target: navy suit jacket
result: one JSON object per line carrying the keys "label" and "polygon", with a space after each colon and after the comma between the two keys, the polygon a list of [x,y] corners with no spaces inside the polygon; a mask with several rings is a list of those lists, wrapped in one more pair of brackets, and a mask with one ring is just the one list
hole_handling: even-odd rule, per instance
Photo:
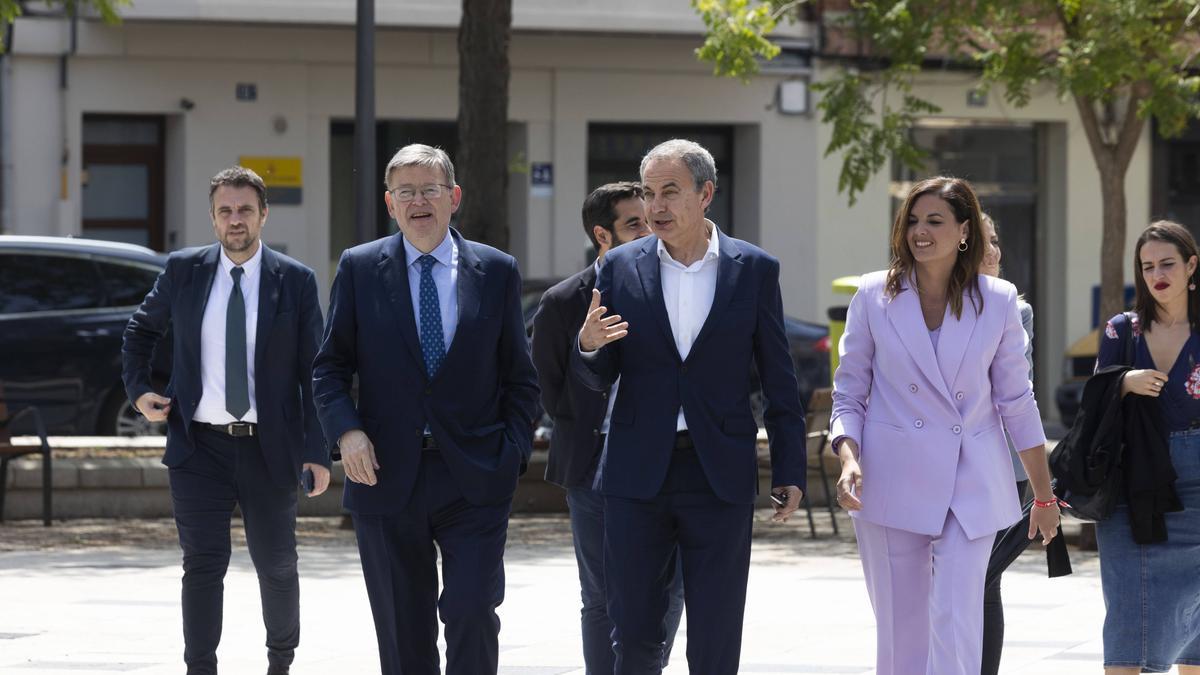
{"label": "navy suit jacket", "polygon": [[[532,427],[538,392],[520,305],[521,280],[515,259],[497,249],[466,240],[451,230],[460,251],[457,282],[458,324],[442,365],[432,378],[427,375],[412,304],[401,232],[345,251],[340,260],[331,293],[328,324],[313,370],[315,400],[327,441],[334,450],[344,432],[361,428],[372,442],[380,467],[374,487],[348,481],[344,493],[344,506],[360,514],[393,514],[405,508],[417,477],[423,432],[427,424],[464,498],[475,505],[495,504],[511,498],[518,477],[531,455]],[[350,397],[353,375],[358,374],[358,403]]]}
{"label": "navy suit jacket", "polygon": [[599,471],[598,486],[605,495],[647,500],[661,490],[670,462],[679,410],[681,406],[708,482],[718,497],[730,503],[752,503],[757,493],[756,424],[750,404],[751,363],[757,364],[765,403],[764,420],[769,438],[774,486],[806,486],[806,438],[804,418],[783,322],[778,260],[752,244],[720,234],[716,291],[712,307],[685,360],[678,353],[663,298],[656,235],[609,251],[597,281],[603,305],[629,323],[628,335],[587,357],[572,349],[572,368],[590,388],[599,391],[607,390],[619,374],[621,383],[610,421],[607,446]]}
{"label": "navy suit jacket", "polygon": [[[320,341],[322,319],[314,273],[308,267],[263,245],[255,352],[255,396],[261,449],[273,482],[280,487],[297,487],[302,463],[331,464],[313,404],[311,384],[311,365]],[[194,450],[190,426],[202,394],[201,369],[201,324],[214,277],[219,270],[220,243],[172,252],[161,275],[125,328],[123,350],[123,382],[132,402],[153,389],[150,382],[150,362],[156,345],[170,326],[173,334],[173,367],[164,395],[172,399],[164,464],[172,468],[184,463]]]}
{"label": "navy suit jacket", "polygon": [[598,460],[600,430],[607,408],[609,391],[598,392],[590,390],[570,369],[570,355],[587,312],[596,278],[595,265],[590,266],[548,289],[542,296],[534,323],[532,351],[541,390],[542,405],[554,422],[545,477],[547,481],[565,488],[591,487],[587,480]]}

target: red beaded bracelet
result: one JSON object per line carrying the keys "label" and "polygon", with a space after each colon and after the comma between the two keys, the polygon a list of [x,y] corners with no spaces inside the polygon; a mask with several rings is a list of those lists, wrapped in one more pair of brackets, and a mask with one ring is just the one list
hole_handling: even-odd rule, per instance
{"label": "red beaded bracelet", "polygon": [[1057,506],[1059,502],[1057,499],[1053,499],[1045,501],[1042,501],[1035,498],[1033,501],[1033,506],[1037,508],[1048,508],[1052,506]]}

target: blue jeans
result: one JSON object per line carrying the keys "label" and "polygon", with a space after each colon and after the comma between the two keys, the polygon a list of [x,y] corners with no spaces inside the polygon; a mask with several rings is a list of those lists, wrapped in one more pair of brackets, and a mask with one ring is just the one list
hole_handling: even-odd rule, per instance
{"label": "blue jeans", "polygon": [[[604,499],[601,494],[587,488],[572,488],[567,491],[567,496],[580,581],[582,602],[581,621],[584,661],[587,675],[608,675],[614,672],[614,653],[612,643],[612,622],[607,613],[607,596],[604,569]],[[682,569],[677,569],[675,580],[669,591],[669,604],[666,619],[667,638],[662,665],[666,667],[684,607]]]}

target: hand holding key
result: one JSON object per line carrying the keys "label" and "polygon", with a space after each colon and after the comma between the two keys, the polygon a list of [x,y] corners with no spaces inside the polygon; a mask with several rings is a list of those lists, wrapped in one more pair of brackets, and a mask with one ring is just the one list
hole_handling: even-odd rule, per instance
{"label": "hand holding key", "polygon": [[610,343],[625,337],[628,333],[628,323],[623,321],[620,315],[605,316],[607,308],[600,306],[601,296],[599,290],[593,289],[591,302],[584,322],[579,335],[579,341],[580,349],[585,352],[592,352]]}

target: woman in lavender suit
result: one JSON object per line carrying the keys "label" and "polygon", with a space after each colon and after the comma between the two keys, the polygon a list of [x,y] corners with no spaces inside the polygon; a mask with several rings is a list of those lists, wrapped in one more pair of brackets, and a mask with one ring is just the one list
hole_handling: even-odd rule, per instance
{"label": "woman in lavender suit", "polygon": [[850,305],[835,381],[831,432],[843,467],[838,483],[838,502],[852,514],[868,590],[877,620],[877,674],[882,675],[979,675],[981,662],[985,569],[996,533],[1021,517],[1005,431],[1013,438],[1037,501],[1031,517],[1030,539],[1040,530],[1044,543],[1054,537],[1060,514],[1051,490],[1042,426],[1025,359],[1026,341],[1013,285],[979,273],[985,247],[979,203],[968,182],[940,176],[917,183],[909,192],[892,227],[890,269],[865,275]]}

